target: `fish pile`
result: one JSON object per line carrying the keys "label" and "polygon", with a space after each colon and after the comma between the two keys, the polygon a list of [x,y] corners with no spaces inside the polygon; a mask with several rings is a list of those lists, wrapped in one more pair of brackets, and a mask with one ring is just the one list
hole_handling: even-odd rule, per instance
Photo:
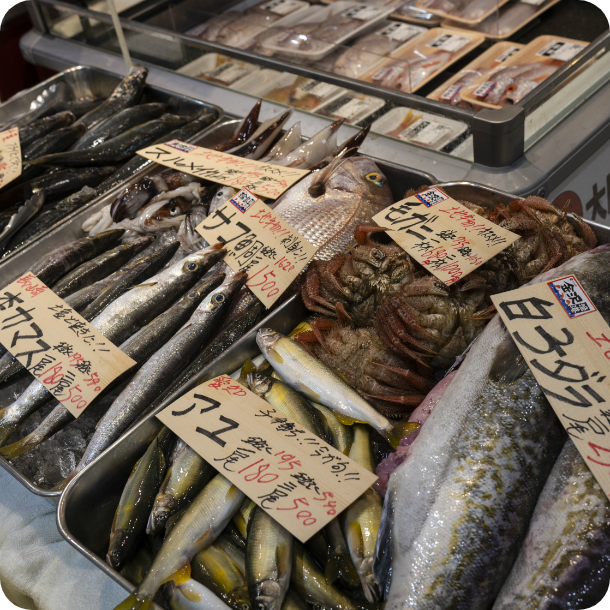
{"label": "fish pile", "polygon": [[[379,591],[373,579],[372,562],[382,510],[382,498],[371,488],[304,546],[182,440],[171,441],[172,434],[164,427],[132,470],[121,496],[112,527],[105,561],[137,585],[137,590],[118,606],[121,610],[147,608],[162,590],[173,610],[210,607],[217,595],[225,606],[235,610],[316,606],[354,610],[379,601]],[[401,436],[418,428],[418,424],[393,424],[378,413],[345,382],[292,339],[269,329],[260,329],[256,336],[262,355],[235,372],[238,381],[286,415],[372,472],[378,462],[376,446],[394,447]]]}
{"label": "fish pile", "polygon": [[[185,250],[191,252],[206,244],[195,229],[208,215],[213,213],[236,194],[236,190],[166,168],[155,175],[148,175],[126,187],[111,203],[85,220],[82,229],[91,236],[110,229],[125,229],[125,240],[148,234],[163,232],[167,241],[179,240]],[[216,146],[216,149],[237,156],[258,160],[272,164],[301,169],[313,169],[327,166],[339,156],[347,163],[357,163],[355,159],[345,159],[349,155],[353,155],[370,130],[366,127],[342,144],[337,145],[337,132],[344,120],[335,121],[303,143],[300,122],[286,127],[293,110],[286,111],[258,125],[258,118],[261,105],[259,100],[236,130],[231,139]],[[307,237],[298,221],[293,223],[295,214],[304,223],[306,218],[299,186],[288,191],[281,200],[294,199],[290,206],[294,213],[284,215],[284,205],[278,205],[277,212]],[[328,206],[325,195],[315,199],[316,217]],[[341,221],[333,216],[333,230],[341,230]],[[330,173],[316,172],[316,180],[326,180]],[[349,207],[350,211],[356,205],[361,205],[355,200]],[[375,165],[369,161],[366,166],[371,168]],[[330,183],[330,192],[337,193]],[[319,235],[326,235],[329,228]]]}
{"label": "fish pile", "polygon": [[167,113],[168,105],[161,103],[138,103],[145,87],[147,68],[135,66],[106,100],[84,101],[64,103],[65,109],[55,104],[46,111],[54,113],[43,117],[38,109],[17,120],[12,126],[19,128],[23,168],[21,176],[0,190],[0,256],[5,257],[30,243],[56,223],[150,163],[143,159],[134,157],[137,150],[150,144],[172,138],[187,139],[213,122],[216,117],[214,112],[206,110],[194,119]]}
{"label": "fish pile", "polygon": [[[3,400],[12,399],[0,412],[0,454],[45,487],[50,487],[75,474],[110,445],[143,414],[150,404],[196,361],[201,368],[258,322],[264,313],[264,306],[243,285],[247,276],[240,272],[229,277],[215,268],[226,251],[218,244],[177,258],[178,243],[166,244],[156,242],[153,236],[143,236],[124,244],[119,243],[125,230],[114,229],[64,245],[47,255],[30,269],[95,328],[138,363],[109,386],[92,404],[83,422],[77,420],[5,349],[0,360],[0,382],[3,387]],[[39,465],[58,443],[69,438],[69,454],[59,455],[48,464]],[[76,425],[75,434],[62,434],[63,428]]]}

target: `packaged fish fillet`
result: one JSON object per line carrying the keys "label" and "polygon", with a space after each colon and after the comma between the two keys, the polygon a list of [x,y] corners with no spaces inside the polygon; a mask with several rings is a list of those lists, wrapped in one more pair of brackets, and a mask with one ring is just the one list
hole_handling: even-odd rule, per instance
{"label": "packaged fish fillet", "polygon": [[238,60],[216,53],[207,53],[179,69],[177,72],[222,85],[229,86],[241,79],[247,75],[260,70],[260,66]]}
{"label": "packaged fish fillet", "polygon": [[465,107],[470,107],[477,110],[479,106],[473,106],[461,99],[460,92],[464,87],[471,84],[495,68],[501,65],[520,51],[525,45],[508,42],[499,42],[495,44],[431,93],[427,97],[431,99]]}
{"label": "packaged fish fillet", "polygon": [[509,0],[419,0],[417,6],[441,17],[448,18],[461,24],[473,25],[481,22],[499,9],[499,8]]}
{"label": "packaged fish fillet", "polygon": [[403,20],[417,24],[429,26],[438,26],[442,22],[440,17],[417,6],[418,0],[405,0],[395,6],[394,10],[391,17],[395,19]]}
{"label": "packaged fish fillet", "polygon": [[186,34],[211,42],[216,42],[239,48],[243,48],[254,37],[270,27],[278,25],[290,18],[294,18],[308,9],[310,5],[303,0],[266,0],[242,12],[233,10],[213,16],[205,22],[186,32]]}
{"label": "packaged fish fillet", "polygon": [[468,124],[444,117],[403,107],[398,107],[391,110],[375,121],[371,127],[371,131],[395,138],[434,150],[440,150],[464,134],[468,129]]}
{"label": "packaged fish fillet", "polygon": [[312,6],[305,12],[283,24],[283,32],[263,41],[262,46],[268,50],[306,61],[317,61],[336,49],[336,45],[342,44],[354,37],[374,27],[392,12],[392,8],[358,3],[345,0],[340,0],[328,6]]}
{"label": "packaged fish fillet", "polygon": [[517,31],[549,8],[556,4],[560,0],[544,0],[543,2],[526,0],[520,1],[513,0],[500,8],[498,14],[494,13],[481,22],[473,26],[469,26],[447,19],[442,20],[442,26],[453,27],[461,27],[483,33],[489,38],[494,39],[504,39],[513,36]]}
{"label": "packaged fish fillet", "polygon": [[320,107],[315,113],[332,118],[336,120],[341,118],[345,119],[346,123],[356,124],[370,117],[386,105],[385,100],[351,91],[345,91],[347,92],[333,101],[327,103]]}
{"label": "packaged fish fillet", "polygon": [[315,63],[314,67],[353,78],[357,78],[378,63],[385,56],[400,48],[424,32],[426,28],[405,23],[387,21],[373,32],[358,38],[347,46],[342,46],[320,61]]}
{"label": "packaged fish fillet", "polygon": [[536,38],[522,50],[503,65],[491,71],[460,91],[461,98],[470,104],[491,108],[500,108],[508,104],[516,104],[546,79],[584,49],[589,43],[548,35]]}
{"label": "packaged fish fillet", "polygon": [[284,73],[270,69],[262,69],[254,73],[252,73],[235,82],[231,88],[241,92],[253,95],[258,95],[255,91],[266,89],[269,90],[273,88],[278,79]]}
{"label": "packaged fish fillet", "polygon": [[363,75],[360,79],[377,85],[409,92],[414,92],[464,55],[479,45],[484,41],[484,36],[480,34],[451,28],[432,28],[416,39],[391,54],[389,58],[381,62]]}

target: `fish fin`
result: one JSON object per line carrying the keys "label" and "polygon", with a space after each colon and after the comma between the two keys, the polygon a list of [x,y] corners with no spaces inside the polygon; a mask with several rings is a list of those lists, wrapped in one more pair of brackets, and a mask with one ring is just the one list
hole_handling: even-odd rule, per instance
{"label": "fish fin", "polygon": [[289,338],[293,338],[299,334],[303,333],[304,332],[308,332],[312,330],[311,325],[307,322],[302,322],[294,328],[288,336]]}
{"label": "fish fin", "polygon": [[360,524],[356,521],[353,521],[347,526],[346,537],[350,550],[351,554],[355,555],[358,557],[363,557],[364,553],[364,545],[362,531]]}
{"label": "fish fin", "polygon": [[190,562],[187,562],[176,571],[160,583],[163,584],[172,581],[177,585],[185,584],[191,577],[191,567]]}
{"label": "fish fin", "polygon": [[235,497],[241,495],[242,493],[235,485],[231,485],[226,495],[226,501],[231,502],[233,501]]}
{"label": "fish fin", "polygon": [[150,283],[146,283],[135,285],[130,287],[129,290],[132,290],[136,288],[147,287],[151,287],[156,285],[158,283],[156,282],[152,282]]}
{"label": "fish fin", "polygon": [[345,582],[348,587],[355,588],[359,585],[359,578],[356,570],[348,554],[337,555],[333,553],[329,552],[327,563],[324,570],[326,582],[329,586],[339,580]]}
{"label": "fish fin", "polygon": [[256,367],[253,362],[249,357],[241,368],[239,379],[239,383],[245,387],[248,387],[248,383],[247,379],[248,375],[256,371]]}
{"label": "fish fin", "polygon": [[270,348],[267,355],[267,359],[271,361],[279,364],[283,363],[283,359],[276,351],[271,348]]}
{"label": "fish fin", "polygon": [[152,609],[152,601],[150,600],[143,601],[137,600],[134,594],[130,594],[126,599],[117,606],[116,606],[115,610],[148,610]]}
{"label": "fish fin", "polygon": [[312,390],[306,385],[299,381],[298,380],[296,384],[299,392],[305,393],[308,397],[312,397],[316,401],[320,398],[319,394],[318,394]]}
{"label": "fish fin", "polygon": [[22,455],[35,447],[40,443],[36,440],[29,437],[32,435],[28,435],[16,442],[1,448],[0,449],[0,457],[7,459],[12,459]]}
{"label": "fish fin", "polygon": [[336,412],[334,414],[337,419],[341,424],[349,426],[356,424],[367,424],[370,422],[355,419]]}
{"label": "fish fin", "polygon": [[393,424],[389,430],[385,431],[384,436],[394,449],[398,447],[400,440],[405,436],[419,429],[421,424],[414,422],[398,422]]}

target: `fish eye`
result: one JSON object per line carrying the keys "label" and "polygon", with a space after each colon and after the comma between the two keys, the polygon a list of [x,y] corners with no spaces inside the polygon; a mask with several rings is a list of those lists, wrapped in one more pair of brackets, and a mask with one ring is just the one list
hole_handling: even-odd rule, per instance
{"label": "fish eye", "polygon": [[188,262],[186,266],[187,270],[192,271],[193,271],[197,270],[198,266],[199,265],[195,262]]}
{"label": "fish eye", "polygon": [[366,180],[367,180],[380,186],[384,183],[384,181],[383,177],[380,173],[376,172],[371,172],[365,176]]}
{"label": "fish eye", "polygon": [[215,303],[221,303],[225,300],[225,296],[222,294],[216,294],[213,299]]}
{"label": "fish eye", "polygon": [[197,294],[196,292],[192,292],[188,294],[188,298],[192,299],[195,298],[196,298]]}
{"label": "fish eye", "polygon": [[177,209],[175,205],[172,205],[169,210],[171,215],[173,216],[177,215],[178,210]]}

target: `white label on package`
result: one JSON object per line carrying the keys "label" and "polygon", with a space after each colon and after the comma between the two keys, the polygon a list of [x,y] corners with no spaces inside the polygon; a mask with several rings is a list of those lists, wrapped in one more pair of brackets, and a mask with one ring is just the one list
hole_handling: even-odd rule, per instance
{"label": "white label on package", "polygon": [[77,418],[92,401],[117,377],[134,366],[136,362],[124,353],[77,313],[32,273],[26,272],[22,277],[5,287],[0,295],[0,341],[17,360],[60,402]]}
{"label": "white label on package", "polygon": [[326,112],[338,117],[351,120],[364,114],[365,116],[374,108],[374,98],[370,101],[353,98],[343,98],[338,100],[339,104],[338,106],[337,103],[331,104],[325,108]]}
{"label": "white label on package", "polygon": [[228,61],[209,72],[205,76],[222,82],[227,84],[231,84],[249,73],[250,69],[247,65],[241,65]]}
{"label": "white label on package", "polygon": [[511,57],[521,50],[521,47],[519,47],[513,46],[515,47],[510,47],[494,60],[495,63],[502,63],[504,62]]}
{"label": "white label on package", "polygon": [[404,73],[405,69],[397,66],[389,66],[379,69],[372,77],[372,81],[381,81],[385,79],[389,79],[393,74],[397,75],[394,77],[397,78]]}
{"label": "white label on package", "polygon": [[442,34],[429,43],[427,46],[449,52],[453,53],[457,52],[473,40],[468,37],[451,34]]}
{"label": "white label on package", "polygon": [[444,92],[440,95],[440,99],[444,101],[451,101],[459,92],[463,87],[463,85],[453,84],[446,88]]}
{"label": "white label on package", "polygon": [[496,84],[494,81],[485,81],[472,93],[476,97],[484,98],[495,88]]}
{"label": "white label on package", "polygon": [[542,57],[547,57],[554,60],[563,61],[568,61],[570,60],[584,49],[586,45],[561,41],[553,41],[535,55]]}
{"label": "white label on package", "polygon": [[395,40],[401,42],[405,42],[418,35],[421,33],[421,29],[410,25],[406,23],[395,22],[380,30],[376,33],[392,40]]}
{"label": "white label on package", "polygon": [[336,93],[340,88],[337,86],[327,83],[314,80],[301,84],[297,89],[298,93],[313,95],[320,98],[325,98]]}
{"label": "white label on package", "polygon": [[270,2],[268,2],[260,6],[261,9],[266,10],[270,12],[284,16],[289,14],[302,7],[303,3],[297,0],[273,0]]}
{"label": "white label on package", "polygon": [[448,134],[452,131],[451,127],[421,118],[399,135],[400,139],[429,146],[433,146]]}
{"label": "white label on package", "polygon": [[358,5],[351,8],[343,13],[342,16],[348,17],[359,20],[366,21],[378,18],[380,14],[386,10],[381,7],[377,7],[366,5]]}

